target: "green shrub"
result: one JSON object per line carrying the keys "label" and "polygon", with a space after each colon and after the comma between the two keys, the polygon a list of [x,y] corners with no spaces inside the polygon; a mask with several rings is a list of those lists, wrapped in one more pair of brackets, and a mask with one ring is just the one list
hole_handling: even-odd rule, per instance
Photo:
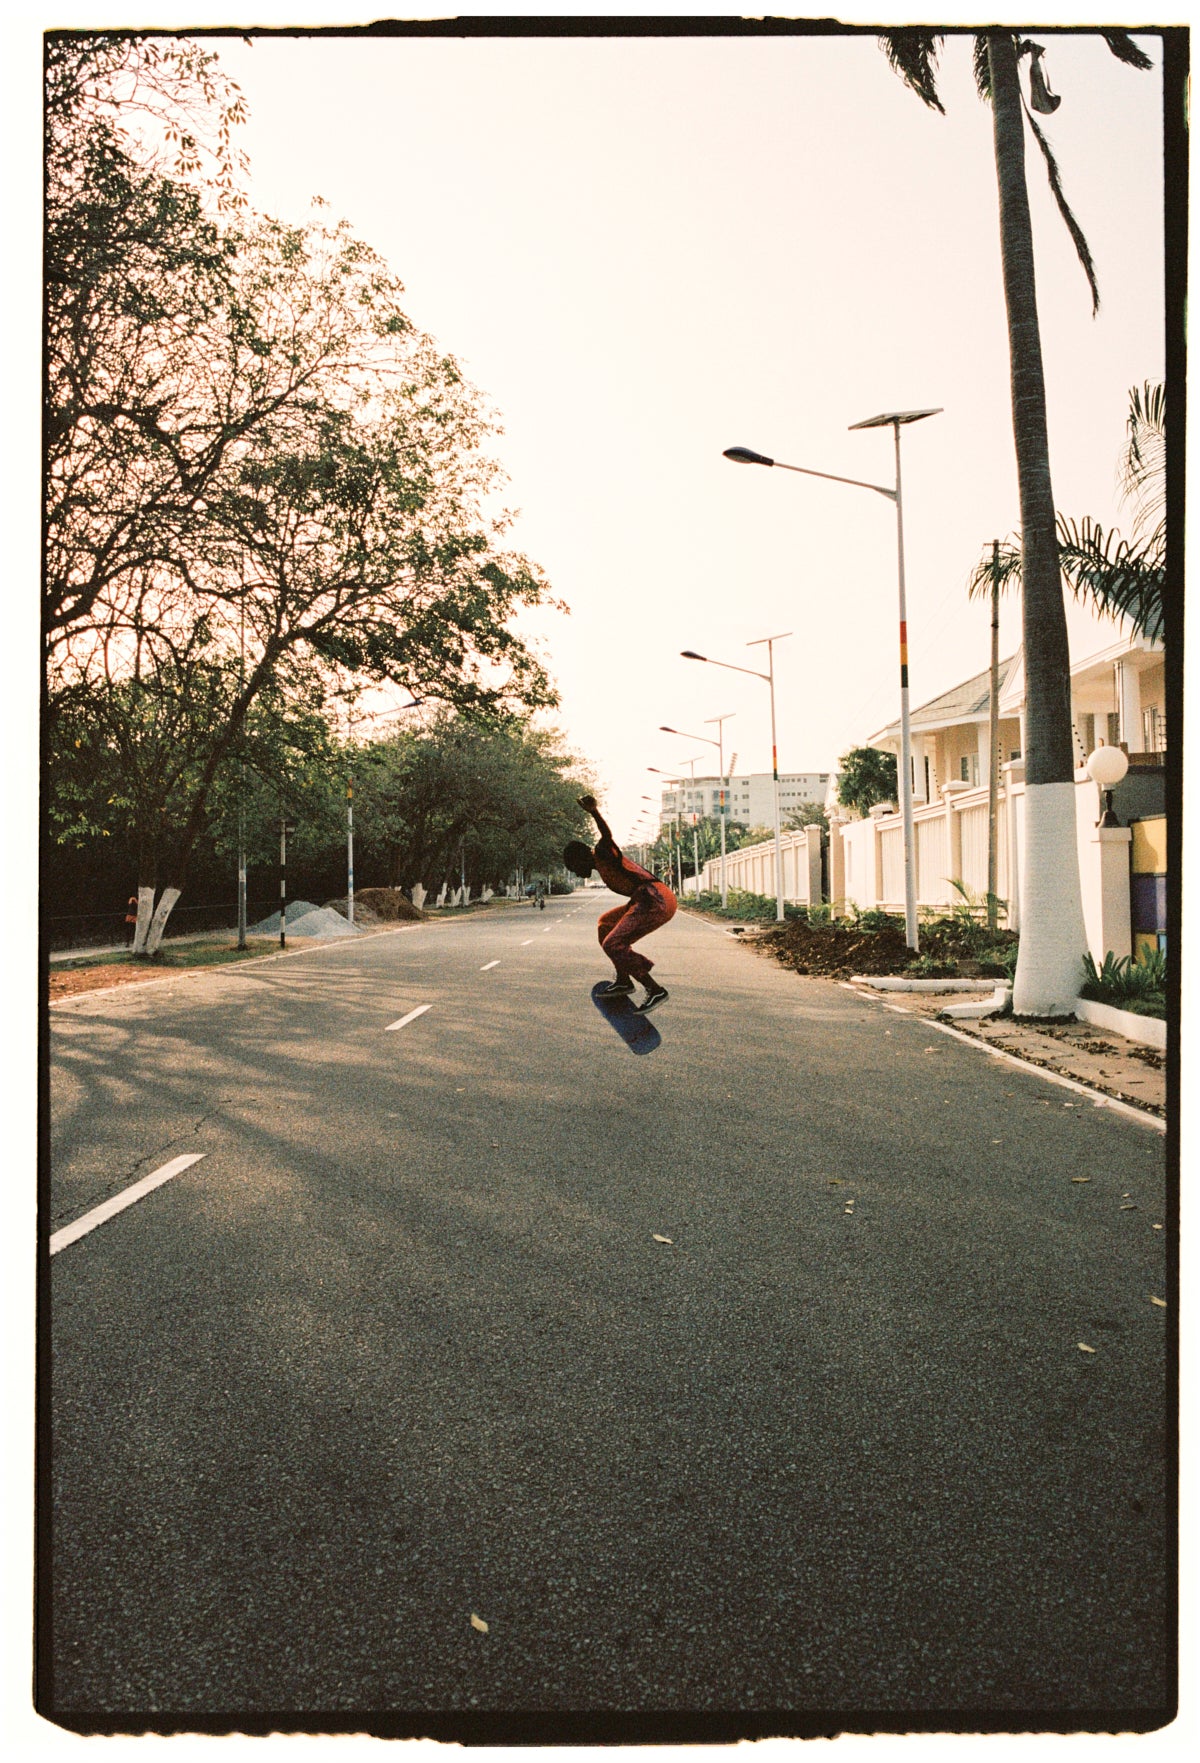
{"label": "green shrub", "polygon": [[929,953],[920,953],[907,964],[906,973],[915,978],[940,978],[954,975],[957,970],[957,963],[953,961],[941,960]]}
{"label": "green shrub", "polygon": [[1162,951],[1153,951],[1135,961],[1126,956],[1116,957],[1112,951],[1107,951],[1099,971],[1089,951],[1083,957],[1084,981],[1080,988],[1080,997],[1148,1016],[1165,1017],[1166,960]]}
{"label": "green shrub", "polygon": [[[731,888],[728,891],[728,907],[722,908],[720,890],[709,890],[680,896],[680,905],[743,921],[763,922],[776,920],[776,903],[774,897]],[[809,921],[809,909],[802,905],[785,902],[784,907],[786,920]]]}

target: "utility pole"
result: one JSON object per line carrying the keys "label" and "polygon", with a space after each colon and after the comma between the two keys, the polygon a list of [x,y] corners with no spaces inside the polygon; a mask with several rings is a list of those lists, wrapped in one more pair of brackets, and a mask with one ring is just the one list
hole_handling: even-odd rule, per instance
{"label": "utility pole", "polygon": [[351,770],[347,779],[347,849],[348,883],[347,914],[348,923],[354,925],[354,863],[353,840],[353,775]]}
{"label": "utility pole", "polygon": [[294,831],[294,824],[287,821],[286,817],[281,815],[280,822],[280,949],[286,949],[286,866],[287,836],[289,831]]}
{"label": "utility pole", "polygon": [[[239,761],[238,813],[237,923],[237,949],[241,951],[247,949],[247,915],[245,837],[245,758]],[[245,586],[243,569],[239,640],[240,648],[240,661],[239,668],[240,692],[244,692],[245,682]]]}
{"label": "utility pole", "polygon": [[1000,586],[999,577],[999,541],[994,540],[992,550],[991,631],[989,726],[987,897],[987,922],[989,931],[995,931],[997,924],[997,830],[998,788],[999,607]]}

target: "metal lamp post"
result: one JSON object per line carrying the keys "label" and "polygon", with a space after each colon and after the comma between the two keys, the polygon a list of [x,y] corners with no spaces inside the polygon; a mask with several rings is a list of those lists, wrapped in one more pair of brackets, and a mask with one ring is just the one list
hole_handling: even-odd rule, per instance
{"label": "metal lamp post", "polygon": [[[679,826],[681,811],[677,806],[673,816],[675,827],[674,843],[676,856],[678,887],[678,891],[681,895],[683,891],[682,860],[682,846],[679,834]],[[647,766],[648,770],[664,778],[665,783],[674,784],[681,790],[683,780],[681,776],[677,777],[666,774],[659,767]]]}
{"label": "metal lamp post", "polygon": [[802,474],[873,490],[895,502],[897,521],[901,711],[901,738],[900,789],[903,820],[906,940],[909,949],[918,950],[909,699],[906,600],[900,437],[901,427],[941,412],[940,408],[884,413],[849,426],[851,430],[891,426],[894,434],[895,464],[894,488],[783,463],[743,447],[725,449],[723,456],[736,463],[772,466]]}
{"label": "metal lamp post", "polygon": [[[347,923],[354,925],[354,843],[353,820],[353,754],[347,774],[346,800],[347,806]],[[348,709],[349,746],[353,749],[355,720],[372,723],[398,715],[421,704],[422,700],[414,696],[409,703],[390,710],[366,714],[360,718],[355,718],[353,698]]]}
{"label": "metal lamp post", "polygon": [[[708,737],[698,737],[660,724],[661,732],[667,732],[692,740],[699,739],[709,744],[718,746],[722,794],[727,794],[729,781],[725,774],[723,744],[723,722],[732,718],[733,712],[722,716],[704,720],[718,724],[719,738],[715,741]],[[728,906],[726,875],[726,812],[720,814],[721,850],[721,897],[722,909]]]}
{"label": "metal lamp post", "polygon": [[757,646],[765,642],[768,649],[768,670],[766,674],[708,658],[694,651],[681,651],[682,656],[748,674],[766,681],[769,687],[770,701],[773,786],[774,835],[774,860],[777,921],[782,922],[785,916],[784,908],[779,786],[773,665],[773,643],[790,636],[790,632],[750,641],[746,646]]}
{"label": "metal lamp post", "polygon": [[1121,825],[1113,807],[1113,789],[1122,781],[1128,770],[1128,759],[1121,747],[1102,744],[1087,757],[1086,770],[1103,794],[1103,807],[1101,816],[1096,825],[1101,828],[1112,828]]}

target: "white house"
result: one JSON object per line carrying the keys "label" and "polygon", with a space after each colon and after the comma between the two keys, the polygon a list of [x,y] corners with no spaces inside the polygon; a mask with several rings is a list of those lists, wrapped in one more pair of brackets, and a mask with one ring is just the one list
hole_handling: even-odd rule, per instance
{"label": "white house", "polygon": [[[1164,813],[1166,726],[1162,644],[1127,636],[1071,666],[1072,714],[1076,737],[1078,851],[1089,945],[1098,961],[1109,950],[1128,955],[1134,946],[1130,915],[1130,822],[1159,821]],[[984,671],[912,712],[910,716],[918,904],[937,907],[956,899],[955,879],[980,896],[987,886],[988,808],[989,673]],[[904,910],[903,821],[893,805],[881,805],[863,820],[839,810],[831,817],[830,894],[834,904]],[[1000,665],[998,735],[997,892],[1006,903],[1008,925],[1019,929],[1024,780],[1024,673],[1021,650]],[[1100,794],[1085,770],[1087,755],[1100,743],[1122,745],[1129,759],[1129,774],[1113,796],[1120,827],[1099,828]],[[899,754],[900,730],[898,721],[872,735],[868,744]]]}

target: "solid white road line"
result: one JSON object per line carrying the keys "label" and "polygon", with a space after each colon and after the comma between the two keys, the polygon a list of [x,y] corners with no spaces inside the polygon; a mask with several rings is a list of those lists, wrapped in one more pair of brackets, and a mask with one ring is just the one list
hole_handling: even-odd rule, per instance
{"label": "solid white road line", "polygon": [[430,1004],[424,1004],[417,1007],[398,1020],[387,1026],[384,1032],[390,1032],[404,1027],[431,1008]]}
{"label": "solid white road line", "polygon": [[994,1057],[1019,1066],[1045,1080],[1078,1093],[1093,1102],[1096,1106],[1110,1109],[1162,1133],[1166,1133],[1166,1123],[1164,1119],[1054,1071],[1038,1066],[976,1037],[967,1035],[947,1025],[926,1019],[928,1026],[974,1047],[982,1049]]}
{"label": "solid white road line", "polygon": [[496,959],[482,966],[479,971],[486,971],[500,964],[499,959]]}
{"label": "solid white road line", "polygon": [[88,1233],[153,1190],[203,1158],[207,1154],[195,1153],[177,1157],[52,1235],[49,1244],[49,1252],[52,1256],[60,1250]]}

